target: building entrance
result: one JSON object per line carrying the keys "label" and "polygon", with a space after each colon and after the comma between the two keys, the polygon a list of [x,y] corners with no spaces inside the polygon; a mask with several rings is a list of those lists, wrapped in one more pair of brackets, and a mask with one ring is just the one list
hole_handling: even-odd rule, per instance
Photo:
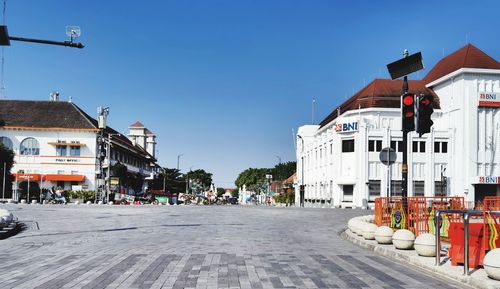
{"label": "building entrance", "polygon": [[476,184],[475,186],[474,184],[475,190],[475,202],[481,201],[482,202],[486,196],[497,196],[498,194],[498,189],[499,185],[497,184]]}

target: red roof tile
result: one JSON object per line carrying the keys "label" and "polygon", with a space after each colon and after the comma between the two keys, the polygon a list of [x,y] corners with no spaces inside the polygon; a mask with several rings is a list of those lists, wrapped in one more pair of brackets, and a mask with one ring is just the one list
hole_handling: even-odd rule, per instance
{"label": "red roof tile", "polygon": [[[400,99],[402,92],[402,85],[403,81],[401,80],[375,79],[353,96],[340,105],[320,123],[321,128],[334,120],[339,115],[347,111],[354,110],[361,108],[383,107],[384,108],[400,108]],[[425,83],[423,81],[415,80],[409,80],[409,92],[416,94],[424,93],[427,94],[432,94],[434,97],[434,107],[439,109],[439,98],[433,91],[425,87]]]}
{"label": "red roof tile", "polygon": [[500,69],[500,63],[482,51],[471,44],[467,44],[467,45],[458,50],[439,61],[422,80],[427,84],[459,69],[464,68],[472,68],[495,69]]}

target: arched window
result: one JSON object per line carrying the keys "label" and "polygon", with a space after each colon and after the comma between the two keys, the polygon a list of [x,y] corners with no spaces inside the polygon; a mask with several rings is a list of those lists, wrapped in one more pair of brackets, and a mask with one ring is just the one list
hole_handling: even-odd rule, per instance
{"label": "arched window", "polygon": [[39,144],[37,140],[33,138],[30,137],[23,140],[20,145],[20,154],[23,155],[39,155]]}
{"label": "arched window", "polygon": [[7,137],[0,137],[0,143],[1,143],[7,148],[11,150],[13,149],[13,144],[11,140]]}

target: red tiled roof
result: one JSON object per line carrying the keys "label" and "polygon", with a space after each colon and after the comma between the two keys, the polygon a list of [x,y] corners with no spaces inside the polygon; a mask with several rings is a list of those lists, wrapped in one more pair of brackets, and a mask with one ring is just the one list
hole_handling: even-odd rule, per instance
{"label": "red tiled roof", "polygon": [[[400,99],[402,91],[402,85],[403,81],[401,80],[375,79],[353,96],[340,105],[320,123],[320,127],[322,127],[334,120],[338,115],[351,110],[355,110],[361,108],[381,107],[386,108],[400,108]],[[416,94],[424,93],[427,94],[432,94],[434,98],[434,107],[439,109],[439,98],[432,90],[425,87],[425,83],[423,81],[415,80],[409,80],[409,92]]]}
{"label": "red tiled roof", "polygon": [[482,51],[471,44],[467,44],[467,45],[440,60],[422,80],[427,84],[459,69],[464,68],[472,68],[495,69],[500,69],[500,63]]}
{"label": "red tiled roof", "polygon": [[145,127],[144,126],[141,122],[137,121],[136,122],[130,125],[129,127],[141,128]]}

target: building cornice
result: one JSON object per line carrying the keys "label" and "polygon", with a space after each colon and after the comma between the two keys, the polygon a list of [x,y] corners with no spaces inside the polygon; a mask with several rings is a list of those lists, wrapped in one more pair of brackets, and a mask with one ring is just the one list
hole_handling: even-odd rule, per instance
{"label": "building cornice", "polygon": [[461,68],[438,79],[427,84],[426,83],[426,87],[430,88],[435,86],[452,78],[454,78],[458,76],[459,75],[467,73],[482,74],[487,74],[500,75],[500,70],[496,69],[490,69],[470,68]]}

